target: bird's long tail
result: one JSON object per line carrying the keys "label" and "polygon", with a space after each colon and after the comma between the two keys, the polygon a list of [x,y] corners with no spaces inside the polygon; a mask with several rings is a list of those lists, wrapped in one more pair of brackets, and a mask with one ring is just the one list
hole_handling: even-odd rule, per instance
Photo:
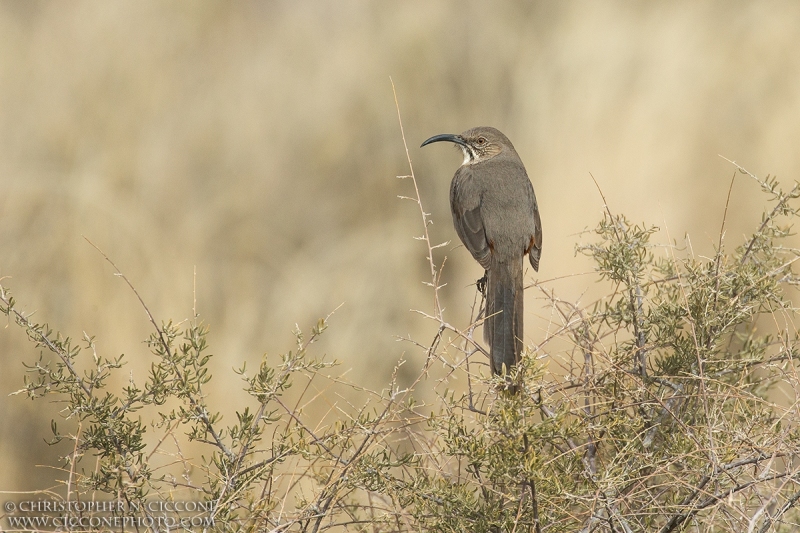
{"label": "bird's long tail", "polygon": [[523,345],[523,275],[521,261],[501,262],[493,259],[487,274],[487,289],[486,320],[484,326],[484,338],[489,346],[492,370],[493,374],[502,374],[504,365],[507,371],[518,362]]}

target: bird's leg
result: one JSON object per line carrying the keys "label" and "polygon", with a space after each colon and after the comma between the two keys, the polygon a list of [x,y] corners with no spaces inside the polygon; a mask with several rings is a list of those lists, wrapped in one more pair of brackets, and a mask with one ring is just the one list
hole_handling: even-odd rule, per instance
{"label": "bird's leg", "polygon": [[487,277],[488,273],[489,272],[485,271],[484,276],[478,280],[477,280],[476,284],[477,288],[481,294],[485,297],[486,295],[485,288],[486,290]]}

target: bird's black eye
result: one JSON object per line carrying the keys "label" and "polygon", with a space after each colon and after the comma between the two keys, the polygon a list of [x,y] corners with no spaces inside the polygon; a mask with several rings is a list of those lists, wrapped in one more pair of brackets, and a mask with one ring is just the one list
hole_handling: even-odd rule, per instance
{"label": "bird's black eye", "polygon": [[485,144],[486,143],[486,139],[483,137],[479,137],[477,140],[477,144],[481,146]]}

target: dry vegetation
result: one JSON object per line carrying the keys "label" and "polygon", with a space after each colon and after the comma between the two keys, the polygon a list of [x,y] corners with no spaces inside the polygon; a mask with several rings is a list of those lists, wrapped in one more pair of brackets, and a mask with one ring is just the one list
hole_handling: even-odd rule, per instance
{"label": "dry vegetation", "polygon": [[[370,388],[344,379],[335,360],[314,354],[313,345],[329,326],[324,318],[306,335],[297,330],[295,349],[278,358],[264,357],[256,369],[238,369],[249,403],[236,410],[236,423],[225,422],[204,391],[211,383],[206,326],[197,318],[182,323],[158,322],[129,280],[105,257],[143,305],[153,329],[147,343],[153,353],[148,379],[114,389],[110,378],[124,367],[124,356],[109,360],[97,354],[93,338],[85,337],[83,348],[20,311],[7,289],[0,285],[0,310],[21,326],[42,354],[28,368],[23,393],[38,401],[55,396],[63,404],[61,421],[52,422],[52,443],[70,442],[57,489],[40,493],[74,502],[115,498],[142,509],[142,518],[160,518],[145,503],[154,499],[205,502],[204,512],[180,515],[220,531],[550,531],[555,532],[792,531],[800,526],[796,505],[800,497],[800,410],[797,402],[782,406],[769,397],[777,383],[795,395],[800,389],[796,366],[798,339],[791,289],[800,281],[792,268],[800,252],[784,245],[789,223],[799,214],[800,183],[785,193],[774,179],[760,179],[737,165],[737,171],[757,182],[769,204],[757,229],[732,251],[726,251],[724,219],[715,255],[702,260],[685,249],[670,244],[667,255],[655,254],[651,238],[659,229],[636,225],[608,209],[588,242],[577,249],[591,258],[609,293],[590,305],[580,306],[562,299],[549,286],[535,282],[529,289],[545,294],[559,327],[539,344],[528,349],[515,377],[522,384],[518,395],[501,392],[503,380],[484,377],[484,350],[472,336],[484,310],[476,295],[472,321],[464,330],[448,322],[440,300],[442,263],[435,262],[429,215],[425,210],[413,170],[402,178],[414,185],[408,198],[418,206],[433,298],[432,311],[417,311],[438,326],[428,344],[406,338],[426,356],[411,385],[400,386],[396,372],[385,388]],[[549,345],[565,338],[572,346],[566,359],[578,363],[566,372],[555,372]],[[345,389],[357,390],[368,398],[361,406],[343,402]],[[77,511],[67,514],[88,530],[96,513]],[[329,412],[321,421],[307,414],[314,403],[328,404]],[[436,400],[419,402],[416,389],[434,388]],[[184,451],[187,442],[195,442],[203,452],[192,458]],[[450,386],[461,379],[469,383],[465,393],[454,393]],[[287,390],[299,387],[302,392],[290,403]],[[148,445],[148,432],[159,438]]]}

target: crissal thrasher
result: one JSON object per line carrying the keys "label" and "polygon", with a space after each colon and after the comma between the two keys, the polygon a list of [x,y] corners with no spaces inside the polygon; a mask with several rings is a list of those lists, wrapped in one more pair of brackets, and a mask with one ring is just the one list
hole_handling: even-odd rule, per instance
{"label": "crissal thrasher", "polygon": [[447,134],[436,135],[423,142],[422,146],[441,141],[452,142],[462,150],[465,159],[451,181],[450,196],[451,210],[456,231],[464,245],[485,270],[486,318],[484,324],[484,338],[490,348],[491,369],[494,374],[503,374],[518,362],[523,343],[523,257],[527,254],[534,269],[538,271],[542,245],[542,231],[538,207],[534,191],[523,164],[512,144],[504,134],[492,127],[476,127],[459,135]]}

